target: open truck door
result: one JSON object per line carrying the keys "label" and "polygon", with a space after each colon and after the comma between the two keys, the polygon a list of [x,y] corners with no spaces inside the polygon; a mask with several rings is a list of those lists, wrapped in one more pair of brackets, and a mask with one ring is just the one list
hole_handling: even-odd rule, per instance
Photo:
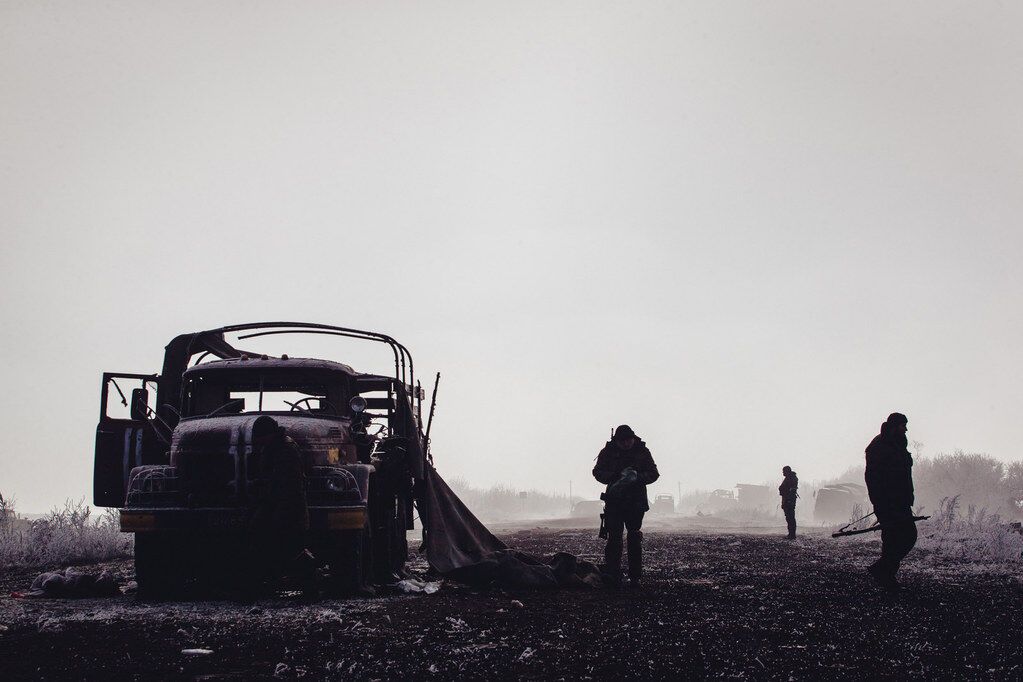
{"label": "open truck door", "polygon": [[155,408],[157,375],[149,375],[118,373],[104,373],[101,392],[100,417],[96,433],[94,467],[94,488],[93,505],[104,507],[124,507],[128,475],[135,466],[161,463],[162,447],[149,419]]}

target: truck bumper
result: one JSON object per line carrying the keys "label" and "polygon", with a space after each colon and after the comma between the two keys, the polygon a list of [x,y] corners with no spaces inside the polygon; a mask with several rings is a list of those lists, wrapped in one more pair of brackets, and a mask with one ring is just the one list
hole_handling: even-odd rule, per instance
{"label": "truck bumper", "polygon": [[[252,512],[247,509],[204,508],[196,509],[174,508],[120,509],[120,531],[138,533],[173,531],[241,532],[250,529]],[[309,507],[310,531],[360,530],[366,525],[367,517],[366,507]]]}

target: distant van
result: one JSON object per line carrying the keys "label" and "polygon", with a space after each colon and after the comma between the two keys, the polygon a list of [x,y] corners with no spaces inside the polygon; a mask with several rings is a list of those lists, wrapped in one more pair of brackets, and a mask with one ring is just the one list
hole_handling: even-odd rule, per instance
{"label": "distant van", "polygon": [[603,511],[603,502],[599,500],[583,500],[574,505],[571,512],[571,517],[592,517],[597,518]]}

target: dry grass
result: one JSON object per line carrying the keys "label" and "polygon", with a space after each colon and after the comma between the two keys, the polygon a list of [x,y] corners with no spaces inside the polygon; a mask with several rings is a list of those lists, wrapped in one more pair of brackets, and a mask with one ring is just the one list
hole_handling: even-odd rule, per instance
{"label": "dry grass", "polygon": [[117,513],[109,509],[97,518],[92,517],[92,509],[81,500],[66,502],[64,507],[51,510],[44,518],[32,520],[17,517],[12,499],[0,496],[0,568],[27,567],[45,568],[95,563],[132,556],[133,546],[132,536],[119,531]]}
{"label": "dry grass", "polygon": [[928,521],[920,523],[919,548],[932,551],[937,559],[950,559],[963,562],[988,564],[992,563],[1007,564],[1023,562],[1023,535],[1002,520],[998,514],[989,514],[985,508],[978,508],[974,505],[968,505],[964,513],[958,495],[944,498],[939,502],[938,509]]}

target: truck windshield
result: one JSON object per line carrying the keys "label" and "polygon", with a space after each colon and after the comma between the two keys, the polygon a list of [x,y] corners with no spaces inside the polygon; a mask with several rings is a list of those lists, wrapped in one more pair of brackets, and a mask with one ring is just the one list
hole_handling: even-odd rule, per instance
{"label": "truck windshield", "polygon": [[271,373],[263,375],[247,376],[198,375],[186,380],[184,414],[191,417],[264,412],[304,412],[318,414],[335,414],[339,396],[332,396],[328,385],[310,382],[311,377]]}
{"label": "truck windshield", "polygon": [[326,408],[326,392],[309,393],[301,391],[278,390],[252,391],[233,391],[229,395],[230,401],[242,401],[235,407],[229,407],[227,411],[235,413],[283,411],[299,410],[318,411]]}

